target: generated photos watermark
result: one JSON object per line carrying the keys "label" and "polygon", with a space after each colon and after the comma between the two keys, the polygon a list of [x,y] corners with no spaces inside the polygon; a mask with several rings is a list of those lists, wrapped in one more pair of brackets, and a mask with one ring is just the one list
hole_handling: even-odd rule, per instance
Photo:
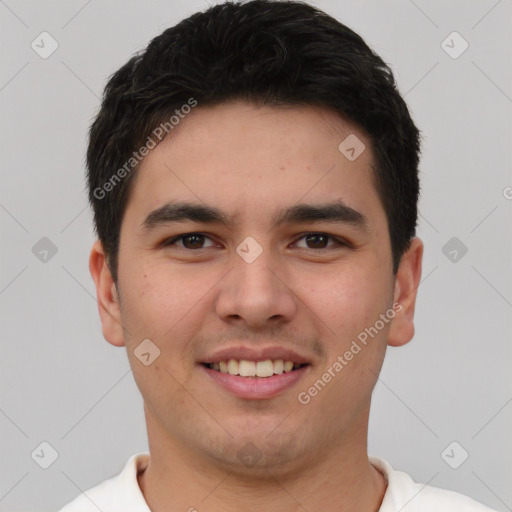
{"label": "generated photos watermark", "polygon": [[189,98],[189,100],[178,109],[174,110],[176,115],[172,115],[168,121],[163,122],[156,128],[155,128],[147,138],[145,143],[137,151],[133,152],[133,156],[128,159],[102,186],[94,189],[93,194],[96,199],[102,200],[140,163],[150,150],[154,149],[159,142],[185,118],[198,103],[194,98]]}
{"label": "generated photos watermark", "polygon": [[378,320],[371,326],[366,328],[357,335],[357,340],[353,340],[349,349],[344,352],[343,355],[339,355],[334,362],[322,375],[314,384],[305,391],[301,391],[298,395],[298,401],[303,405],[309,404],[314,397],[325,388],[328,383],[348,365],[350,361],[366,347],[369,341],[369,336],[372,340],[403,308],[402,304],[396,302],[386,312],[381,314]]}

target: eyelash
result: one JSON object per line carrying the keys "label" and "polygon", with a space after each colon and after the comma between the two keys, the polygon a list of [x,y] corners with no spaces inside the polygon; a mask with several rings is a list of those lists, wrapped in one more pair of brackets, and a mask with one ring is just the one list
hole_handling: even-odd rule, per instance
{"label": "eyelash", "polygon": [[[307,232],[297,239],[294,243],[296,243],[306,237],[312,235],[319,235],[330,239],[337,243],[335,246],[317,249],[301,248],[307,250],[311,250],[315,252],[322,252],[339,247],[348,247],[351,245],[349,243],[343,240],[323,232]],[[175,244],[176,241],[186,238],[187,236],[196,235],[211,239],[209,236],[203,233],[195,232],[190,232],[179,235],[166,240],[162,244],[162,246],[167,247]],[[185,247],[181,247],[179,248],[189,251],[194,251],[198,252],[204,249],[208,249],[208,247],[196,249],[188,249]]]}

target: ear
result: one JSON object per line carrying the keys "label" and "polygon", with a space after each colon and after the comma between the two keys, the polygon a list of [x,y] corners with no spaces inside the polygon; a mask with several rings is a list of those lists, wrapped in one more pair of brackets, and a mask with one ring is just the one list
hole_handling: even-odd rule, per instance
{"label": "ear", "polygon": [[109,268],[107,264],[107,259],[101,242],[98,240],[93,244],[90,255],[89,262],[89,269],[96,286],[97,301],[99,313],[102,325],[102,330],[104,338],[110,343],[115,346],[124,346],[125,342],[121,320],[119,298],[116,287]]}
{"label": "ear", "polygon": [[413,321],[417,292],[421,277],[423,249],[423,243],[418,237],[412,239],[410,247],[402,257],[395,279],[394,302],[401,305],[401,309],[395,308],[396,314],[391,323],[388,339],[388,345],[393,346],[402,346],[409,342],[414,336],[414,325]]}

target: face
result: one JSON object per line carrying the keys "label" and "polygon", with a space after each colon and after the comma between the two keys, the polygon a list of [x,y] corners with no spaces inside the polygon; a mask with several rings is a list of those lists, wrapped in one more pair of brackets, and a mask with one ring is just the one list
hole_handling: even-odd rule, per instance
{"label": "face", "polygon": [[[149,437],[172,446],[178,446],[226,467],[284,468],[323,457],[344,443],[365,442],[370,399],[388,343],[400,345],[412,338],[415,291],[421,272],[421,242],[416,238],[395,279],[386,216],[373,183],[371,142],[362,131],[330,110],[318,108],[259,108],[247,103],[237,102],[208,108],[199,106],[143,160],[123,218],[119,247],[118,287],[115,291],[99,242],[91,252],[91,271],[96,282],[104,335],[111,344],[126,346],[134,377],[144,399]],[[366,148],[354,159],[361,147],[338,149],[348,135]],[[208,210],[172,209],[180,201]]]}

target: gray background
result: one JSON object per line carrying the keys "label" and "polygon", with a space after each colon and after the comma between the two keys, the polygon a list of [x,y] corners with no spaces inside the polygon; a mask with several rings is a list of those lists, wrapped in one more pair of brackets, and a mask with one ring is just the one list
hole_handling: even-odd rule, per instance
{"label": "gray background", "polygon": [[[58,509],[81,492],[120,472],[130,454],[148,449],[141,399],[128,364],[125,349],[112,347],[102,338],[93,283],[86,264],[93,239],[92,220],[85,196],[84,159],[87,131],[108,76],[164,29],[207,5],[207,1],[140,1],[56,0],[41,2],[0,0],[1,73],[0,77],[1,153],[0,227],[2,238],[0,286],[1,327],[0,384],[0,511],[48,511]],[[462,492],[500,511],[512,510],[512,383],[510,378],[512,317],[512,199],[511,149],[512,63],[511,0],[453,1],[400,0],[386,1],[312,1],[359,33],[390,65],[423,134],[421,220],[418,234],[426,243],[423,277],[417,304],[415,338],[407,347],[390,349],[374,395],[369,438],[370,454],[387,458],[393,466],[411,474],[417,481]],[[47,469],[42,469],[30,455],[45,440],[58,452],[58,459]],[[53,54],[44,60],[30,46],[46,30],[60,45]],[[448,55],[441,43],[456,30],[470,45],[457,59]],[[451,469],[440,454],[453,441],[460,443],[449,454],[452,465],[467,451],[470,457],[457,469]],[[46,255],[31,248],[45,236],[58,248]],[[469,249],[465,255],[453,245],[442,250],[453,236]],[[447,39],[452,53],[461,49],[461,39]]]}

